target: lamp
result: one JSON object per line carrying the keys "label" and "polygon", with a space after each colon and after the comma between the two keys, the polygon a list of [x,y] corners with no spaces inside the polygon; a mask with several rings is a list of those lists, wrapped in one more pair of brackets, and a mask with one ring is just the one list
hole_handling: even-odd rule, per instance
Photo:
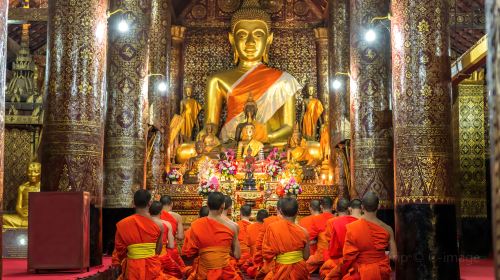
{"label": "lamp", "polygon": [[[368,29],[364,35],[364,37],[365,41],[369,43],[374,42],[377,38],[377,33],[374,27],[373,26],[376,21],[383,21],[387,20],[390,21],[391,19],[392,18],[390,12],[387,16],[375,17],[371,19],[370,23],[372,26]],[[389,29],[387,26],[386,28],[389,30]]]}
{"label": "lamp", "polygon": [[[117,26],[118,31],[121,33],[125,33],[129,31],[129,24],[123,17],[119,22]],[[107,17],[109,18],[114,15],[118,13],[125,13],[126,11],[122,9],[117,9],[116,11],[110,12],[107,13]]]}
{"label": "lamp", "polygon": [[335,78],[332,83],[332,86],[334,90],[339,90],[342,86],[342,80],[337,76],[346,76],[350,77],[350,73],[340,72],[336,72],[335,74]]}
{"label": "lamp", "polygon": [[[168,85],[166,81],[164,80],[160,80],[156,86],[158,91],[162,92],[166,92],[168,89]],[[153,74],[148,74],[147,78],[148,77],[157,76],[165,77],[165,75],[164,74],[156,73],[151,73]]]}

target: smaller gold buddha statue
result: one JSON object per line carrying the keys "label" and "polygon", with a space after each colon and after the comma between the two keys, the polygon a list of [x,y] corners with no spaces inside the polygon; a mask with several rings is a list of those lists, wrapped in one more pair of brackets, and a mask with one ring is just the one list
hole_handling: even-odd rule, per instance
{"label": "smaller gold buddha statue", "polygon": [[188,176],[186,177],[187,181],[185,182],[193,181],[197,181],[197,175],[199,170],[199,166],[201,162],[208,160],[210,160],[210,158],[204,154],[205,148],[204,142],[202,141],[197,141],[195,144],[195,149],[197,154],[196,156],[189,159],[188,164],[188,170],[189,170],[187,174]]}
{"label": "smaller gold buddha statue", "polygon": [[202,137],[205,148],[204,150],[206,154],[216,150],[221,144],[221,143],[217,136],[215,135],[216,131],[216,125],[212,123],[206,125],[206,134]]}
{"label": "smaller gold buddha statue", "polygon": [[263,143],[259,141],[254,138],[255,132],[255,126],[252,124],[248,124],[243,128],[242,135],[242,140],[238,143],[238,147],[237,158],[239,159],[243,159],[243,155],[248,155],[251,150],[250,156],[255,157],[263,153],[263,147],[264,147]]}
{"label": "smaller gold buddha statue", "polygon": [[309,84],[307,88],[306,99],[303,100],[302,109],[303,114],[302,119],[302,132],[304,137],[308,140],[316,140],[316,128],[319,121],[320,126],[322,123],[321,116],[324,110],[322,103],[315,96],[315,89],[313,84]]}
{"label": "smaller gold buddha statue", "polygon": [[309,153],[307,144],[306,140],[302,138],[302,135],[299,129],[297,124],[296,124],[293,131],[292,135],[288,142],[289,148],[287,153],[287,157],[288,161],[305,162],[309,163],[312,162],[312,158]]}
{"label": "smaller gold buddha statue", "polygon": [[320,147],[322,154],[323,160],[325,161],[329,161],[331,154],[330,143],[329,122],[328,114],[327,113],[324,117],[325,121],[322,125],[320,131]]}
{"label": "smaller gold buddha statue", "polygon": [[185,98],[181,101],[180,106],[180,113],[184,121],[183,125],[181,128],[181,134],[185,141],[190,141],[192,138],[192,132],[195,125],[199,131],[200,127],[200,124],[198,120],[198,115],[201,111],[202,107],[198,101],[192,98],[192,94],[193,90],[191,83],[186,83],[184,89]]}
{"label": "smaller gold buddha statue", "polygon": [[3,214],[3,228],[28,228],[28,200],[30,192],[40,192],[40,184],[41,168],[41,164],[37,162],[33,162],[29,164],[27,174],[28,178],[28,182],[24,183],[18,187],[18,192],[16,206],[16,214]]}
{"label": "smaller gold buddha statue", "polygon": [[265,143],[267,142],[267,130],[266,126],[262,123],[258,122],[256,119],[258,108],[257,104],[254,100],[252,94],[250,93],[247,101],[244,108],[245,122],[240,123],[236,128],[235,139],[238,142],[240,142],[242,138],[242,131],[244,127],[248,124],[253,124],[255,128],[254,138],[259,141]]}

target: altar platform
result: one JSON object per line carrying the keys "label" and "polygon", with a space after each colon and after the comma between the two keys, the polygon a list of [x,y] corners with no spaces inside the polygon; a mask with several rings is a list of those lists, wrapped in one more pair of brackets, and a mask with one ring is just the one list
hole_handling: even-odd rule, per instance
{"label": "altar platform", "polygon": [[[162,195],[170,195],[174,202],[174,211],[178,213],[184,217],[184,223],[189,224],[197,218],[199,210],[203,203],[203,197],[198,194],[198,184],[167,184],[153,190],[154,195],[157,200]],[[299,205],[299,216],[304,216],[309,215],[309,202],[314,199],[320,199],[325,196],[335,199],[340,194],[338,186],[334,185],[325,185],[313,183],[300,183],[303,191],[297,198]],[[222,184],[221,191],[232,196],[235,203],[234,210],[236,214],[240,206],[245,204],[245,197],[252,196],[256,203],[253,207],[254,210],[266,208],[270,209],[271,213],[275,211],[273,204],[273,198],[269,199],[270,194],[266,193],[267,187],[260,190],[252,191],[238,190],[234,184],[228,187]],[[278,199],[276,196],[274,202]]]}

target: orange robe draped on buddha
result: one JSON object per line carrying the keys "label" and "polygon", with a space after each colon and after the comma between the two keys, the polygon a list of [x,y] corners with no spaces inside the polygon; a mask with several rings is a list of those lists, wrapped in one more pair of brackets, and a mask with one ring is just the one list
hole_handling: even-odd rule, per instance
{"label": "orange robe draped on buddha", "polygon": [[183,272],[186,268],[185,265],[181,257],[180,257],[176,242],[175,241],[175,237],[177,233],[178,227],[177,222],[178,224],[178,222],[173,215],[164,210],[162,210],[160,217],[161,219],[169,222],[172,226],[172,232],[174,236],[174,248],[167,248],[167,251],[172,259],[173,260],[174,260]]}
{"label": "orange robe draped on buddha", "polygon": [[247,269],[247,274],[252,278],[259,279],[263,279],[271,269],[274,263],[273,261],[264,261],[262,254],[262,244],[265,233],[269,225],[277,221],[281,220],[281,218],[277,216],[271,216],[267,218],[263,222],[261,229],[258,234],[255,244],[255,252],[253,256],[253,266]]}
{"label": "orange robe draped on buddha", "polygon": [[238,262],[238,264],[244,272],[248,267],[247,262],[249,261],[251,257],[250,250],[247,240],[248,234],[248,227],[253,224],[249,221],[245,220],[241,220],[237,222],[237,223],[239,227],[238,240],[239,238],[241,252],[241,256]]}
{"label": "orange robe draped on buddha", "polygon": [[296,280],[304,280],[309,279],[309,273],[307,269],[306,261],[301,257],[288,264],[280,262],[279,256],[285,253],[303,251],[308,241],[307,235],[303,228],[285,219],[282,219],[269,225],[264,236],[262,247],[262,254],[264,259],[268,261],[275,259],[273,268],[270,273],[271,275],[265,278],[279,280],[285,279]]}
{"label": "orange robe draped on buddha", "polygon": [[326,235],[326,225],[328,220],[335,217],[332,213],[326,212],[319,215],[313,216],[312,221],[311,229],[309,232],[309,236],[310,240],[317,240],[317,244],[315,252],[311,254],[307,262],[309,272],[311,273],[320,268],[323,263],[329,258],[328,253],[328,249],[329,243],[328,239]]}
{"label": "orange robe draped on buddha", "polygon": [[345,216],[335,217],[327,221],[326,232],[327,239],[329,239],[329,243],[328,254],[329,258],[322,266],[320,270],[320,278],[324,279],[330,272],[333,269],[342,262],[343,250],[346,233],[346,225],[357,220],[354,216]]}
{"label": "orange robe draped on buddha", "polygon": [[[157,224],[148,218],[137,214],[135,214],[122,220],[116,224],[115,247],[112,257],[112,262],[115,267],[121,265],[122,273],[118,279],[131,280],[150,280],[177,279],[177,278],[162,274],[161,262],[152,244],[156,244],[161,235],[161,231]],[[149,256],[139,257],[135,256],[133,246],[150,245],[148,251]]]}
{"label": "orange robe draped on buddha", "polygon": [[[316,215],[311,215],[304,217],[299,220],[299,225],[307,230],[310,236],[313,230],[312,228],[313,224],[313,220]],[[312,243],[314,244],[310,244],[310,254],[313,255],[316,251],[317,247],[317,243]]]}
{"label": "orange robe draped on buddha", "polygon": [[[340,266],[340,271],[336,269],[332,270],[329,275],[333,276],[328,279],[357,280],[390,280],[391,271],[389,258],[385,252],[389,245],[390,235],[386,229],[376,224],[360,218],[359,220],[351,223],[346,226],[347,230],[343,252],[343,261]],[[342,274],[343,278],[334,275],[340,272]]]}
{"label": "orange robe draped on buddha", "polygon": [[198,256],[198,262],[196,270],[194,272],[196,275],[194,279],[200,280],[204,279],[211,280],[240,280],[241,278],[230,263],[232,246],[232,242],[234,234],[232,230],[223,224],[208,217],[204,217],[194,221],[191,226],[189,237],[186,241],[182,253],[189,258]]}
{"label": "orange robe draped on buddha", "polygon": [[312,98],[308,103],[303,117],[303,119],[302,132],[304,136],[311,137],[315,136],[316,132],[315,129],[317,125],[317,123],[320,117],[324,110],[324,108],[321,102],[317,99]]}

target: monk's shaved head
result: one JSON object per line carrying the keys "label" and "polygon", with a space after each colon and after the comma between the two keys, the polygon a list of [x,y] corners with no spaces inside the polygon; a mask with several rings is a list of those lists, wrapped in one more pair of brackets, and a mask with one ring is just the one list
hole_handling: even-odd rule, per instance
{"label": "monk's shaved head", "polygon": [[134,199],[133,199],[135,207],[140,208],[144,208],[148,207],[149,203],[151,199],[151,194],[148,190],[142,189],[138,189],[134,194]]}
{"label": "monk's shaved head", "polygon": [[200,218],[205,217],[209,215],[209,210],[208,206],[202,206],[199,211],[199,216]]}
{"label": "monk's shaved head", "polygon": [[220,210],[224,205],[225,199],[224,195],[220,192],[213,192],[208,195],[208,197],[207,204],[210,210]]}
{"label": "monk's shaved head", "polygon": [[321,204],[319,200],[313,199],[315,200],[311,200],[309,206],[311,210],[317,212],[321,211]]}
{"label": "monk's shaved head", "polygon": [[280,198],[277,202],[277,208],[278,210],[281,209],[282,202],[283,198]]}
{"label": "monk's shaved head", "polygon": [[326,210],[329,210],[333,208],[333,201],[331,197],[329,197],[325,196],[324,198],[323,196],[321,203],[321,207]]}
{"label": "monk's shaved head", "polygon": [[378,196],[375,192],[371,191],[369,191],[363,196],[362,203],[364,210],[366,210],[368,212],[375,212],[378,208],[379,204],[379,200]]}
{"label": "monk's shaved head", "polygon": [[264,219],[268,217],[269,215],[268,211],[264,209],[262,209],[258,211],[256,216],[256,220],[261,223],[263,223]]}
{"label": "monk's shaved head", "polygon": [[359,199],[354,199],[352,200],[351,201],[349,207],[353,209],[361,209],[362,201]]}
{"label": "monk's shaved head", "polygon": [[158,201],[154,201],[151,205],[149,209],[149,212],[151,216],[156,216],[160,214],[163,208],[163,207],[162,203]]}
{"label": "monk's shaved head", "polygon": [[241,216],[248,217],[252,216],[251,215],[251,206],[247,205],[243,205],[242,207],[241,205],[240,212]]}
{"label": "monk's shaved head", "polygon": [[161,202],[163,206],[170,205],[173,203],[171,196],[167,195],[163,195],[160,199],[160,203]]}
{"label": "monk's shaved head", "polygon": [[226,210],[232,207],[233,203],[232,198],[230,196],[226,195],[224,195],[224,198],[225,206],[224,210]]}
{"label": "monk's shaved head", "polygon": [[297,215],[298,211],[298,203],[296,199],[291,197],[287,197],[282,199],[281,208],[280,210],[284,217],[294,217]]}
{"label": "monk's shaved head", "polygon": [[337,212],[347,212],[350,204],[349,200],[348,200],[345,198],[338,198],[336,204],[336,208]]}

